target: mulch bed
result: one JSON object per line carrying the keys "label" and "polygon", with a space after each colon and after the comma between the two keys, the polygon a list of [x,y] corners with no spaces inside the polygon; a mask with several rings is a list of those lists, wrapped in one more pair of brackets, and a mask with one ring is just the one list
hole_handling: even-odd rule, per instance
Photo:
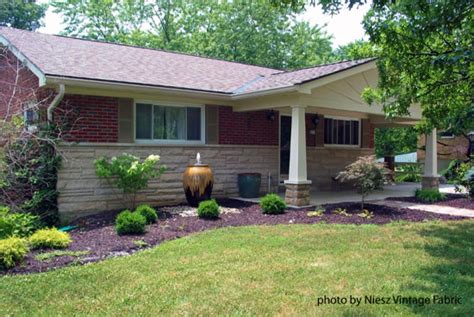
{"label": "mulch bed", "polygon": [[[106,212],[101,214],[80,219],[76,223],[79,227],[70,232],[73,241],[67,251],[89,251],[89,253],[80,257],[65,256],[57,257],[48,262],[40,261],[35,259],[35,255],[48,251],[32,251],[21,265],[6,271],[0,271],[0,275],[7,274],[42,272],[55,268],[72,265],[94,262],[110,257],[128,255],[140,250],[140,247],[133,241],[142,240],[150,247],[165,241],[175,239],[197,232],[223,227],[255,225],[298,224],[329,223],[340,224],[375,224],[379,225],[402,220],[416,222],[434,220],[458,220],[466,218],[406,209],[399,209],[367,204],[365,207],[375,214],[372,219],[362,218],[356,215],[360,210],[360,203],[344,203],[325,205],[326,213],[320,217],[307,217],[307,212],[314,209],[289,209],[285,214],[277,215],[263,215],[258,204],[228,199],[219,201],[220,205],[231,208],[238,208],[242,211],[238,214],[232,213],[222,215],[216,220],[205,220],[194,217],[185,217],[168,213],[160,213],[158,223],[149,226],[145,235],[117,236],[113,223],[117,212]],[[351,216],[338,215],[331,212],[338,208],[344,208]]]}
{"label": "mulch bed", "polygon": [[458,194],[447,194],[445,200],[437,202],[431,203],[418,200],[414,197],[391,197],[386,199],[413,203],[422,204],[442,206],[447,206],[457,208],[469,209],[474,210],[474,199],[471,199],[464,195]]}

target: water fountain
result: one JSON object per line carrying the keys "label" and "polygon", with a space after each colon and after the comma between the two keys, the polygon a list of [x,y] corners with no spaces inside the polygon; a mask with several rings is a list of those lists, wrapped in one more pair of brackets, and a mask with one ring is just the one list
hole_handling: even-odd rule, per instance
{"label": "water fountain", "polygon": [[211,197],[214,180],[213,174],[211,169],[208,164],[202,164],[201,159],[200,153],[197,153],[196,158],[196,163],[188,165],[184,172],[183,177],[183,186],[188,203],[192,206],[198,206],[199,202],[210,199]]}

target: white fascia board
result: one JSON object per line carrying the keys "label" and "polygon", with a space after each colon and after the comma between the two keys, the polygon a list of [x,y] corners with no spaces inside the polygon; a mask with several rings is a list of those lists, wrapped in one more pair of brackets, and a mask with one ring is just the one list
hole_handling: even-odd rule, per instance
{"label": "white fascia board", "polygon": [[13,53],[15,57],[25,65],[38,79],[39,83],[39,87],[46,85],[46,77],[39,67],[38,67],[32,62],[22,53],[6,38],[2,35],[0,33],[0,43],[1,45],[6,47],[9,51]]}
{"label": "white fascia board", "polygon": [[152,86],[129,83],[125,83],[113,82],[89,79],[75,78],[51,75],[46,75],[47,84],[55,85],[60,84],[66,84],[66,86],[98,89],[119,90],[130,90],[135,92],[148,93],[159,93],[184,96],[189,97],[204,97],[221,101],[224,100],[230,100],[230,95],[226,94],[188,89],[173,88]]}

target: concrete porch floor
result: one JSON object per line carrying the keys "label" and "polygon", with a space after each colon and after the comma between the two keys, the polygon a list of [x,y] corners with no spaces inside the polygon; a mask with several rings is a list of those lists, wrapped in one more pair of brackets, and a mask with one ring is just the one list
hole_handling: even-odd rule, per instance
{"label": "concrete porch floor", "polygon": [[[314,188],[312,188],[310,202],[312,206],[333,203],[349,202],[360,201],[361,197],[355,190],[322,191],[318,191]],[[388,197],[406,197],[413,196],[416,189],[421,188],[421,184],[417,183],[401,183],[393,185],[386,185],[383,190],[376,191],[368,196],[366,200],[369,201],[378,200],[382,200]],[[440,184],[440,191],[446,193],[454,193],[454,186],[447,184]],[[248,198],[232,197],[236,199],[253,202],[259,202],[260,198]],[[284,187],[281,187],[279,195],[284,198]]]}

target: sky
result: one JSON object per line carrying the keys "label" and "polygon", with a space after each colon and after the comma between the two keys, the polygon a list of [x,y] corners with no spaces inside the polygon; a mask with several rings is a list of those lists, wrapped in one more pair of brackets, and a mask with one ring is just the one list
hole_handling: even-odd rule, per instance
{"label": "sky", "polygon": [[[361,24],[363,17],[369,8],[369,4],[358,8],[353,8],[352,10],[344,9],[337,15],[331,16],[323,13],[321,8],[317,6],[307,6],[307,11],[298,18],[307,21],[312,25],[326,25],[325,29],[327,33],[333,35],[333,47],[336,48],[340,46],[359,39],[366,38],[365,33]],[[61,15],[54,13],[51,7],[47,11],[44,21],[45,26],[39,29],[39,32],[51,34],[58,34],[63,30],[62,19]],[[49,0],[39,0],[38,3],[47,3]]]}

